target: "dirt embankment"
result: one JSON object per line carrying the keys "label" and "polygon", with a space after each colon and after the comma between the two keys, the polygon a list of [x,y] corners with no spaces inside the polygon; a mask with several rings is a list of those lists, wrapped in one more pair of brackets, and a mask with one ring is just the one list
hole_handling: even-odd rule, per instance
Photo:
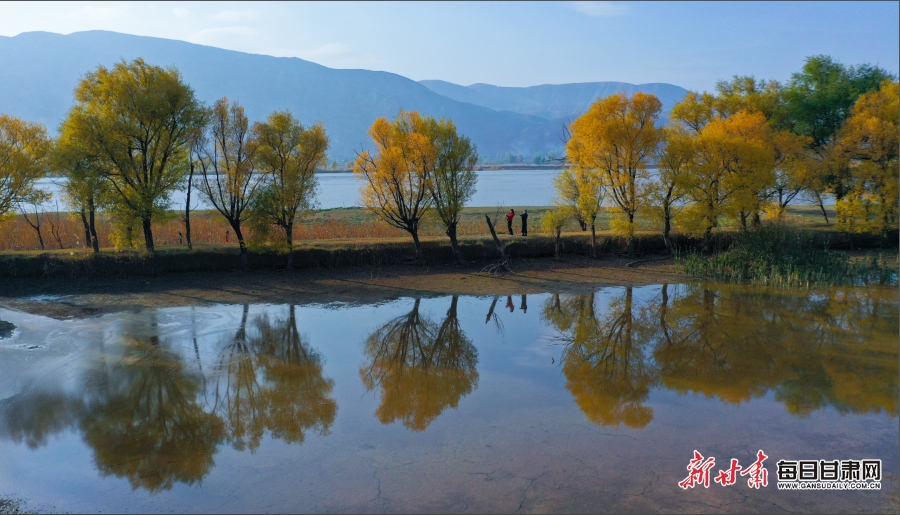
{"label": "dirt embankment", "polygon": [[632,260],[608,257],[603,259],[571,258],[558,262],[552,259],[516,259],[511,266],[515,274],[494,275],[482,272],[483,263],[460,266],[448,264],[343,267],[326,271],[316,269],[203,272],[142,277],[61,279],[13,278],[0,283],[0,306],[58,318],[80,317],[139,308],[216,303],[293,303],[297,304],[339,302],[366,304],[384,302],[403,297],[428,297],[450,295],[503,295],[552,292],[565,293],[589,292],[603,286],[636,285],[680,282],[688,279],[677,273],[671,259],[642,263],[634,267],[625,267]]}

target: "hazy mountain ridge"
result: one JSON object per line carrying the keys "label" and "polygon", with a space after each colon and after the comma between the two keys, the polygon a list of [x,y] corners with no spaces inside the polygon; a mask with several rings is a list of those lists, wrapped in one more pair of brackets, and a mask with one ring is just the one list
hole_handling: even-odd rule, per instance
{"label": "hazy mountain ridge", "polygon": [[[210,103],[224,96],[242,102],[251,121],[262,120],[275,109],[288,109],[306,125],[322,120],[331,140],[330,156],[340,159],[350,158],[357,151],[372,145],[367,132],[373,121],[380,116],[393,117],[401,108],[453,119],[462,133],[472,137],[482,155],[490,157],[506,152],[528,155],[562,149],[560,118],[574,114],[552,115],[588,104],[593,90],[572,95],[571,91],[579,92],[585,85],[537,86],[530,88],[502,88],[488,85],[456,86],[475,92],[471,100],[441,93],[423,84],[393,73],[355,69],[333,69],[297,58],[282,58],[227,50],[180,41],[102,31],[87,31],[66,35],[44,32],[31,32],[12,37],[0,37],[0,112],[43,123],[54,131],[72,105],[74,88],[81,77],[101,64],[110,66],[121,60],[142,57],[151,64],[177,67],[202,101]],[[512,92],[513,102],[508,106],[501,101]]]}
{"label": "hazy mountain ridge", "polygon": [[468,86],[463,86],[439,80],[424,80],[419,82],[435,92],[458,101],[466,102],[497,110],[503,110],[536,116],[547,119],[574,118],[586,111],[595,100],[621,91],[629,95],[639,92],[651,93],[660,98],[665,112],[670,111],[673,105],[682,99],[687,90],[678,86],[664,83],[633,84],[620,82],[596,82],[553,85],[549,84],[529,87],[503,87],[479,83]]}

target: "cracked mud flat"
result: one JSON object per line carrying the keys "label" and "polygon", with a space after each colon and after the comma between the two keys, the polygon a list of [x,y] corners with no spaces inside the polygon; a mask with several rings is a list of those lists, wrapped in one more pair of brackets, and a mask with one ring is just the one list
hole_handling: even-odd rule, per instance
{"label": "cracked mud flat", "polygon": [[[669,285],[666,290],[672,333],[712,312],[725,331],[705,338],[729,373],[716,379],[714,369],[690,368],[679,376],[680,356],[661,352],[659,326],[661,286],[586,288],[590,293],[462,296],[456,300],[437,291],[419,298],[378,299],[307,304],[229,304],[142,308],[68,320],[0,308],[0,318],[17,325],[13,338],[0,341],[0,496],[28,500],[27,509],[78,512],[556,512],[790,512],[897,512],[898,408],[885,393],[896,392],[896,292],[866,297],[846,312],[835,312],[857,293],[844,291],[836,304],[785,292],[757,299],[756,293]],[[775,462],[780,459],[842,459],[882,458],[885,476],[878,492],[788,492],[775,489]],[[631,356],[626,375],[579,375],[574,355],[559,339],[594,319],[599,327],[624,312],[632,313]],[[683,489],[677,486],[694,449],[717,459],[716,472],[732,457],[749,466],[760,447],[768,454],[769,487],[753,490],[742,477],[735,486]],[[452,326],[477,352],[452,363],[398,369],[392,358],[400,334],[425,334],[424,346]],[[863,335],[877,346],[852,351],[860,342],[835,329],[821,341],[844,347],[833,357],[828,345],[811,345],[802,321],[813,318],[820,329],[827,314],[851,329],[867,320],[888,320]],[[289,341],[306,356],[296,380],[268,359],[285,353]],[[801,404],[830,381],[835,384],[818,403]],[[773,306],[783,306],[781,324],[766,330]],[[713,295],[712,311],[692,312]],[[853,374],[870,373],[865,382],[846,382]],[[646,389],[626,378],[644,374]],[[169,413],[168,425],[157,427],[160,413]],[[164,411],[148,401],[168,398]],[[821,363],[821,376],[804,372]],[[886,362],[885,376],[870,375]],[[880,303],[885,312],[866,313]],[[865,369],[851,366],[861,356]],[[740,310],[726,309],[738,299]]]}

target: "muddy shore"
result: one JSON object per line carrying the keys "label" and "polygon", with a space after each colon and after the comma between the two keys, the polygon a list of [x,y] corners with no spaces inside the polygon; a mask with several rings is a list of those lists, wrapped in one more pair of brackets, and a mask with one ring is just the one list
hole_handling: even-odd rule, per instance
{"label": "muddy shore", "polygon": [[609,257],[604,259],[570,258],[558,262],[550,258],[516,260],[511,267],[515,273],[499,275],[481,272],[484,263],[465,266],[449,265],[405,265],[349,267],[334,269],[264,270],[170,274],[153,277],[131,277],[100,279],[51,279],[13,278],[0,281],[0,306],[59,319],[75,318],[149,307],[160,307],[222,303],[291,303],[298,304],[340,302],[358,304],[373,304],[410,296],[429,297],[448,295],[500,295],[538,293],[585,293],[603,286],[639,285],[682,282],[689,279],[676,271],[672,258],[646,262],[630,268],[625,265],[633,260]]}

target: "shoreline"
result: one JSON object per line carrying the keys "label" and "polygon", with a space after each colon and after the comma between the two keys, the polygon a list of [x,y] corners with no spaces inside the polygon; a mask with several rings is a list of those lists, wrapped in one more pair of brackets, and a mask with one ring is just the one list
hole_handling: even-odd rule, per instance
{"label": "shoreline", "polygon": [[482,262],[461,266],[449,264],[344,267],[332,270],[326,275],[314,269],[201,272],[193,274],[170,274],[153,277],[130,277],[89,279],[36,280],[23,278],[8,280],[0,288],[0,307],[59,319],[80,318],[136,309],[193,305],[261,303],[324,304],[338,302],[358,305],[377,304],[407,297],[429,298],[451,295],[485,296],[548,293],[588,293],[604,286],[636,286],[698,280],[677,272],[672,258],[645,263],[633,268],[625,267],[632,259],[609,257],[598,260],[576,257],[567,257],[558,262],[550,258],[516,260],[512,265],[515,274],[493,275],[482,271]]}

